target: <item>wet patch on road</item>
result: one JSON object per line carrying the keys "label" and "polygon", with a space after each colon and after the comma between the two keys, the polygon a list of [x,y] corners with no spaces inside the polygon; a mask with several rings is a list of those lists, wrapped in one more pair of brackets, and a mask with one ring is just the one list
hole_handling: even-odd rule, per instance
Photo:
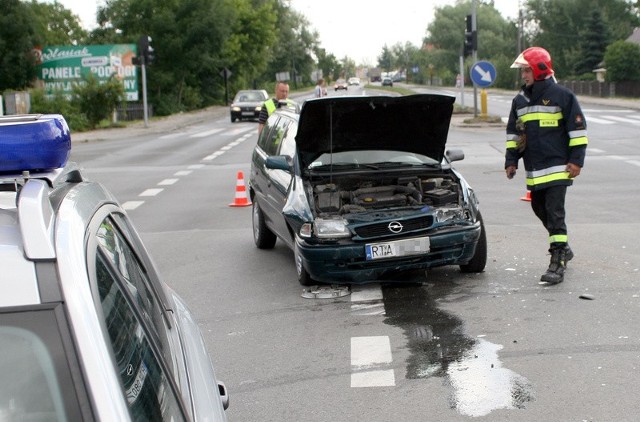
{"label": "wet patch on road", "polygon": [[438,308],[437,300],[441,298],[446,299],[458,286],[449,281],[436,283],[430,287],[382,286],[386,316],[385,323],[403,329],[408,341],[409,356],[406,367],[406,379],[415,379],[441,377],[451,387],[450,406],[465,416],[484,416],[494,410],[523,408],[526,403],[534,399],[531,384],[527,379],[502,366],[497,352],[504,346],[492,343],[483,338],[472,338],[464,334],[464,323],[460,318]]}

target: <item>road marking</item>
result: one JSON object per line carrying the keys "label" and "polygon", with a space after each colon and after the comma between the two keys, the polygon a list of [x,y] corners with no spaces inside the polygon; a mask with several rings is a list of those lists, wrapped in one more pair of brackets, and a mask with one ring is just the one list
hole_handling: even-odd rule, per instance
{"label": "road marking", "polygon": [[204,161],[210,161],[214,159],[223,154],[224,154],[225,151],[221,151],[219,150],[207,156],[202,159]]}
{"label": "road marking", "polygon": [[257,128],[252,127],[249,127],[245,128],[237,128],[227,132],[232,136],[237,135],[246,132],[250,130],[256,130],[257,132]]}
{"label": "road marking", "polygon": [[381,286],[378,284],[370,284],[363,286],[352,286],[350,300],[351,298],[351,312],[356,315],[363,316],[385,316],[385,311]]}
{"label": "road marking", "polygon": [[223,130],[223,128],[216,128],[218,129],[213,129],[208,131],[196,133],[189,136],[191,138],[200,138],[216,134]]}
{"label": "road marking", "polygon": [[138,196],[155,196],[159,194],[159,193],[163,191],[163,189],[147,189]]}
{"label": "road marking", "polygon": [[370,336],[366,337],[351,337],[351,388],[395,386],[395,378],[393,369],[387,369],[392,363],[392,358],[390,340],[388,336]]}
{"label": "road marking", "polygon": [[128,201],[122,204],[122,208],[125,210],[133,210],[137,208],[145,202],[143,201]]}
{"label": "road marking", "polygon": [[176,171],[178,172],[174,173],[174,176],[186,176],[191,174],[193,172],[189,170],[183,170],[181,171]]}
{"label": "road marking", "polygon": [[181,136],[185,136],[187,134],[184,132],[176,132],[178,133],[173,133],[161,136],[157,139],[168,139],[177,137]]}
{"label": "road marking", "polygon": [[192,165],[188,166],[188,169],[195,170],[199,169],[205,166],[204,164],[194,164],[196,165]]}
{"label": "road marking", "polygon": [[170,179],[165,179],[158,183],[159,186],[166,186],[175,184],[180,179],[174,178]]}
{"label": "road marking", "polygon": [[603,117],[612,120],[620,122],[635,124],[640,124],[640,121],[638,120],[631,119],[622,117],[606,115],[601,116]]}
{"label": "road marking", "polygon": [[637,166],[640,167],[640,161],[634,160],[628,160],[627,162],[629,163]]}
{"label": "road marking", "polygon": [[607,125],[614,124],[614,122],[607,120],[596,118],[591,116],[587,116],[586,119],[588,123],[597,123]]}

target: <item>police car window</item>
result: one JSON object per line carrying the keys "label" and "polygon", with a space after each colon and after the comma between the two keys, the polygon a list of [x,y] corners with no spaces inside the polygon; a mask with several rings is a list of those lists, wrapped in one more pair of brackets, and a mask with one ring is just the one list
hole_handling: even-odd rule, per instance
{"label": "police car window", "polygon": [[100,250],[96,258],[96,272],[99,295],[105,322],[120,376],[123,393],[133,420],[173,420],[178,421],[186,419],[169,380],[154,352],[146,331],[139,320],[130,303],[137,295],[132,286],[128,284],[126,292],[116,280],[120,278],[113,272],[117,271],[108,252]]}
{"label": "police car window", "polygon": [[[170,357],[170,349],[168,345],[167,330],[163,315],[164,310],[155,291],[153,290],[149,276],[120,230],[128,228],[122,219],[118,219],[119,224],[115,225],[112,218],[106,218],[99,227],[96,236],[99,247],[117,271],[137,305],[142,317],[149,328],[151,334],[168,361]],[[119,218],[115,214],[113,218]]]}

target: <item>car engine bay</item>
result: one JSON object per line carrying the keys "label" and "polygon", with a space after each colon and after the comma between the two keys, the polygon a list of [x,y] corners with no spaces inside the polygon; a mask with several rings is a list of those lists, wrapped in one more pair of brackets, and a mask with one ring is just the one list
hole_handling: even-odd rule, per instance
{"label": "car engine bay", "polygon": [[320,217],[326,217],[394,208],[421,206],[437,207],[452,204],[460,204],[461,189],[459,183],[452,175],[407,176],[392,178],[364,178],[360,176],[341,177],[336,181],[335,175],[330,183],[317,183],[312,189],[313,193],[314,213]]}

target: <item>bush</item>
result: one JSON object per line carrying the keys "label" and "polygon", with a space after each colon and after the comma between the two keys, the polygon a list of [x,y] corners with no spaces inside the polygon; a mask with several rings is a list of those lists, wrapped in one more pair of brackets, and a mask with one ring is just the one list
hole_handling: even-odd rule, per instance
{"label": "bush", "polygon": [[606,79],[611,82],[628,81],[640,81],[640,46],[626,41],[617,41],[608,46],[606,50],[604,60],[607,71],[606,75]]}
{"label": "bush", "polygon": [[92,130],[103,120],[110,119],[111,115],[116,108],[118,104],[122,103],[125,96],[123,84],[113,75],[106,83],[101,83],[91,74],[85,78],[85,83],[76,85],[73,90],[74,93],[72,102],[86,117],[89,126]]}

